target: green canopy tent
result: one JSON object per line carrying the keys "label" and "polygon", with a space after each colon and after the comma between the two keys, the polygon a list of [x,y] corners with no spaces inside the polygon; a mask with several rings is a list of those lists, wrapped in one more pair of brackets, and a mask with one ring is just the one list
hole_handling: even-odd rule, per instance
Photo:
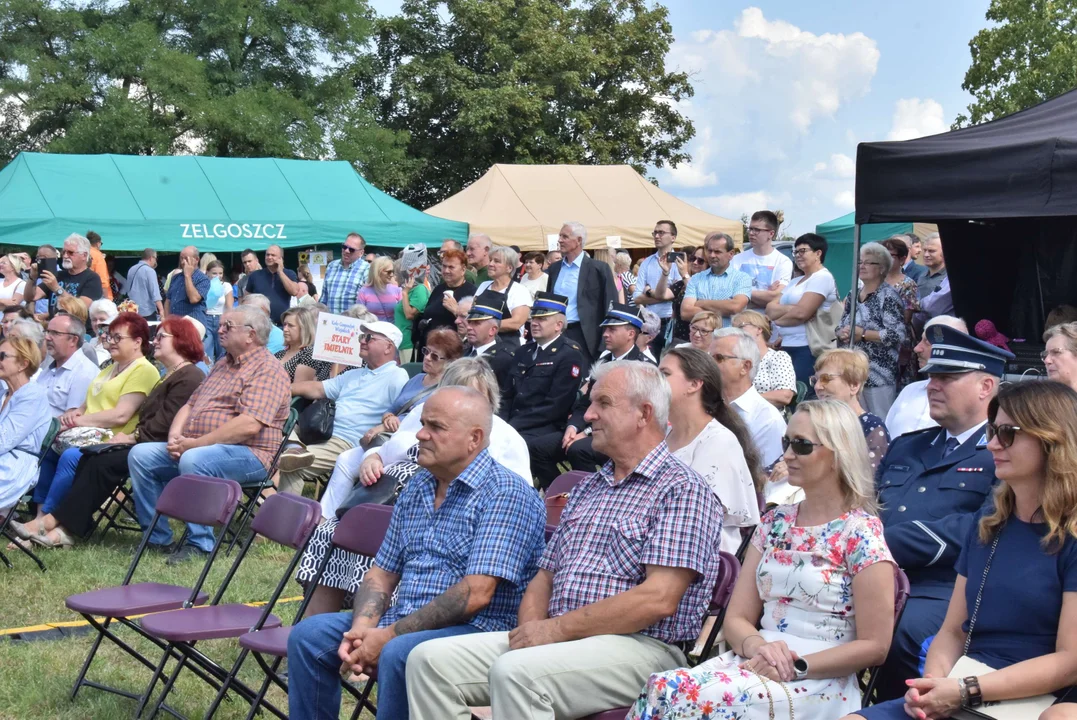
{"label": "green canopy tent", "polygon": [[[851,213],[816,226],[815,232],[827,239],[829,247],[825,264],[834,277],[841,297],[848,293],[853,279],[855,213]],[[884,240],[896,234],[914,233],[922,238],[937,231],[933,224],[905,222],[899,223],[868,224],[860,226],[860,243]]]}
{"label": "green canopy tent", "polygon": [[47,243],[56,245],[72,232],[84,233],[91,229],[101,234],[109,251],[140,251],[150,246],[162,252],[176,252],[189,245],[217,253],[238,252],[247,247],[260,250],[271,244],[292,248],[341,243],[348,232],[360,232],[370,246],[399,247],[420,242],[436,247],[446,237],[466,241],[469,224],[430,216],[393,198],[366,182],[348,162],[188,156],[79,155],[22,153],[0,172],[0,245],[36,246]]}

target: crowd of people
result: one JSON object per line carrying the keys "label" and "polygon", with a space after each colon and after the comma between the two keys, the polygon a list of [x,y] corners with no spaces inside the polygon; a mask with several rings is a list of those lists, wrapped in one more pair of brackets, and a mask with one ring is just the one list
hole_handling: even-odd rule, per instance
{"label": "crowd of people", "polygon": [[[224,477],[272,492],[321,494],[322,519],[295,577],[312,595],[307,615],[289,634],[289,711],[293,718],[337,717],[342,681],[376,673],[379,718],[468,718],[474,706],[491,706],[495,717],[572,718],[620,707],[633,719],[945,717],[986,704],[1051,694],[1062,700],[1039,718],[1077,718],[1073,635],[1077,542],[1077,322],[1058,322],[1044,334],[1046,381],[1002,385],[1011,352],[973,336],[953,312],[940,239],[899,236],[861,248],[857,297],[841,297],[826,264],[827,240],[811,232],[794,240],[792,260],[774,247],[778,217],[762,210],[751,216],[745,249],[725,233],[711,233],[700,248],[681,248],[673,220],[654,224],[654,251],[633,268],[626,252],[601,260],[586,252],[587,228],[573,221],[559,228],[557,253],[522,253],[485,235],[405,248],[394,257],[369,255],[362,235],[349,233],[319,284],[306,267],[286,268],[282,248],[242,252],[243,274],[230,276],[218,258],[185,247],[177,269],[161,279],[153,249],[118,283],[95,233],[0,259],[0,382],[0,513],[32,492],[32,515],[10,525],[18,541],[48,548],[72,547],[92,532],[94,510],[129,479],[138,522],[169,565],[208,557],[215,529],[192,525],[178,542],[164,519],[151,528],[155,504],[170,480],[184,473]],[[395,506],[378,556],[364,559],[332,547],[333,532],[347,509],[366,502]],[[718,654],[690,666],[724,553],[741,560]],[[353,367],[314,359],[318,313],[345,314],[360,321],[360,359]],[[332,402],[331,429],[315,442],[282,434],[291,406],[315,408]],[[555,527],[547,525],[544,491],[567,469],[583,471]],[[879,702],[863,709],[856,676],[874,667]],[[912,586],[904,613],[894,622],[898,568]],[[42,448],[53,419],[61,431]]]}

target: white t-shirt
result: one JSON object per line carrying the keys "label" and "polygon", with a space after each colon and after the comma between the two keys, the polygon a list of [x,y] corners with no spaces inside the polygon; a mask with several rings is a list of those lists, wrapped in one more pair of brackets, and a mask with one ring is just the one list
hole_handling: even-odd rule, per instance
{"label": "white t-shirt", "polygon": [[22,280],[18,280],[5,288],[2,277],[0,279],[0,300],[10,300],[14,298],[15,293],[25,294],[26,281]]}
{"label": "white t-shirt", "polygon": [[222,283],[224,291],[214,308],[207,308],[207,315],[222,315],[226,310],[231,309],[234,299],[232,287],[229,283]]}
{"label": "white t-shirt", "polygon": [[[822,268],[807,278],[799,277],[789,283],[781,295],[780,304],[785,305],[794,305],[798,303],[806,292],[813,292],[823,296],[824,300],[818,311],[827,311],[837,299],[837,291],[836,284],[832,275],[826,268]],[[780,327],[780,333],[783,347],[800,347],[808,345],[807,333],[803,323],[799,325]]]}
{"label": "white t-shirt", "polygon": [[752,290],[769,290],[771,285],[776,281],[787,285],[790,281],[793,269],[792,261],[778,250],[774,250],[766,256],[757,255],[753,249],[749,249],[734,256],[731,262],[731,267],[747,274],[752,280]]}
{"label": "white t-shirt", "polygon": [[734,434],[716,420],[711,420],[692,441],[672,454],[702,476],[723,505],[725,512],[722,530],[721,550],[735,554],[741,542],[740,527],[751,527],[759,523],[758,501],[749,469],[745,460],[742,449]]}
{"label": "white t-shirt", "polygon": [[[512,282],[507,290],[506,305],[510,314],[515,308],[522,306],[531,307],[534,300],[531,291],[519,282]],[[477,297],[491,287],[492,281],[487,280],[480,284],[475,293],[475,297]],[[523,337],[524,331],[523,325],[520,329],[521,338]]]}

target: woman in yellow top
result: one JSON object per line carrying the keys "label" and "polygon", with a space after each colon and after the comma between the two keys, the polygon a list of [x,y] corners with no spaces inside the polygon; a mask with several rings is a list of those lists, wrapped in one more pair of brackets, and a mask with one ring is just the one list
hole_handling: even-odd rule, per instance
{"label": "woman in yellow top", "polygon": [[[138,412],[143,402],[160,379],[160,372],[147,358],[150,352],[150,331],[147,323],[138,313],[127,312],[118,314],[101,338],[114,363],[99,373],[91,384],[82,407],[65,412],[60,418],[61,432],[76,427],[106,428],[115,433],[132,433],[139,420]],[[79,448],[73,448],[60,455],[50,449],[42,459],[40,472],[33,498],[40,512],[59,464],[70,462],[77,463],[80,456]]]}

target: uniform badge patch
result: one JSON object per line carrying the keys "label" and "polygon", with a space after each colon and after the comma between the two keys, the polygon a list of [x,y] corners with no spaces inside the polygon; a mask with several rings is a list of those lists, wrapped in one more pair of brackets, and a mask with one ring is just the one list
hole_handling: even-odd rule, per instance
{"label": "uniform badge patch", "polygon": [[577,365],[573,365],[571,370],[571,374],[573,378],[578,378],[580,374],[580,367]]}

